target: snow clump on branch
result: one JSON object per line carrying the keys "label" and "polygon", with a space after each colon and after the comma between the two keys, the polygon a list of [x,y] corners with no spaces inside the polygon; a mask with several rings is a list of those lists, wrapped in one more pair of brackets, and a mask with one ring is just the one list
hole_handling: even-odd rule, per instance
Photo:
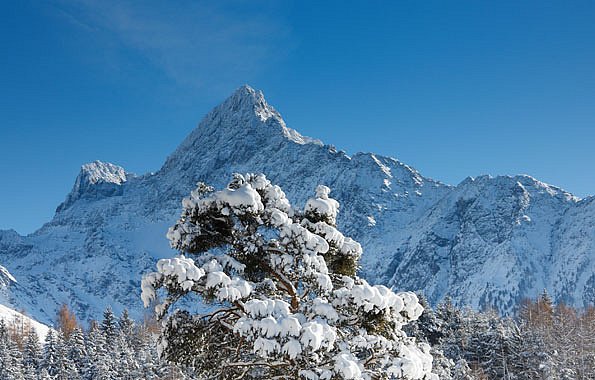
{"label": "snow clump on branch", "polygon": [[[314,197],[308,200],[303,210],[291,206],[283,191],[261,174],[235,175],[225,189],[217,191],[202,184],[183,201],[184,210],[180,218],[167,234],[172,247],[182,252],[179,257],[159,260],[156,272],[144,275],[142,286],[142,299],[146,307],[156,302],[155,312],[163,324],[160,343],[161,355],[171,361],[192,366],[204,377],[253,379],[262,378],[297,378],[313,380],[336,379],[438,379],[432,372],[432,359],[427,345],[418,343],[402,331],[401,327],[419,317],[423,309],[412,292],[395,293],[386,287],[371,285],[355,275],[362,249],[360,244],[340,232],[335,225],[340,203],[330,197],[330,188],[318,185]],[[196,294],[209,307],[202,314],[174,308],[176,301]]]}

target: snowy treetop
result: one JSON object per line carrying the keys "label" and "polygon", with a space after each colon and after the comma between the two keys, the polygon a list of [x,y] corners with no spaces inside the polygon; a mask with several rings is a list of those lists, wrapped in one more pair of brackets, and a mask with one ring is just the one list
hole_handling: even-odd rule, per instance
{"label": "snowy treetop", "polygon": [[[418,344],[401,330],[402,326],[418,318],[424,310],[414,293],[395,293],[385,286],[371,285],[354,274],[362,250],[360,244],[344,235],[334,226],[340,203],[330,197],[330,188],[319,185],[303,210],[291,206],[283,191],[261,174],[236,175],[226,188],[216,191],[202,183],[183,202],[184,210],[180,219],[167,233],[171,246],[181,252],[181,256],[157,261],[157,271],[144,276],[142,283],[142,299],[146,307],[154,304],[156,314],[165,324],[159,350],[167,358],[200,366],[206,376],[218,377],[240,371],[234,376],[252,378],[298,375],[301,379],[372,379],[379,375],[405,379],[436,379],[431,373],[432,359],[427,345]],[[207,313],[191,315],[186,311],[174,309],[178,300],[191,293],[196,294],[211,307]],[[204,369],[207,352],[225,351]],[[203,350],[189,353],[190,339]],[[218,341],[235,342],[232,348],[218,346]]]}

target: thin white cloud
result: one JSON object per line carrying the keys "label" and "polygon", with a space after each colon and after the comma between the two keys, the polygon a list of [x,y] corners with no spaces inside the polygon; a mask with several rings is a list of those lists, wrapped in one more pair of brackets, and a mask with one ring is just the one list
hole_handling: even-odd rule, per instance
{"label": "thin white cloud", "polygon": [[280,18],[276,3],[236,1],[229,2],[139,2],[95,0],[61,1],[56,6],[66,18],[88,33],[102,33],[117,40],[121,44],[142,54],[154,65],[179,84],[190,86],[203,86],[241,84],[266,70],[267,64],[278,60],[285,48],[289,34]]}

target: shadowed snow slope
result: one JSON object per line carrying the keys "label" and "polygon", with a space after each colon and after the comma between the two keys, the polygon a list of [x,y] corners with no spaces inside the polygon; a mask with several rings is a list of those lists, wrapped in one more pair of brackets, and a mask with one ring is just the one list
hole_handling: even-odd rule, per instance
{"label": "shadowed snow slope", "polygon": [[366,153],[349,156],[287,127],[279,114],[267,104],[261,93],[244,86],[210,112],[169,158],[157,173],[134,177],[116,165],[98,162],[84,165],[73,189],[50,222],[31,235],[23,237],[11,231],[0,231],[0,261],[19,282],[6,281],[5,303],[24,309],[41,321],[53,320],[59,305],[67,302],[82,319],[97,318],[108,304],[117,312],[127,307],[138,318],[143,312],[139,294],[141,274],[153,269],[157,259],[174,255],[165,238],[166,228],[174,223],[181,210],[181,200],[201,181],[221,188],[234,172],[261,172],[284,189],[292,203],[303,206],[318,184],[328,185],[341,205],[338,222],[340,228],[361,242],[364,248],[361,274],[373,283],[382,283],[404,290],[423,291],[434,304],[448,294],[459,304],[469,304],[475,307],[494,306],[504,313],[511,312],[522,297],[534,297],[545,288],[556,298],[580,306],[593,303],[595,292],[595,203],[592,199],[580,200],[565,192],[527,176],[470,178],[454,187],[423,177],[414,169],[392,158]]}

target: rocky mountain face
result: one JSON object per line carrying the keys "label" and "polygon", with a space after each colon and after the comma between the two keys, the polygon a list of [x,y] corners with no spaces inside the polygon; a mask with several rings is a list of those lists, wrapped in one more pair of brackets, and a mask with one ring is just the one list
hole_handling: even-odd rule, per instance
{"label": "rocky mountain face", "polygon": [[0,261],[17,281],[6,280],[0,272],[3,303],[25,310],[42,322],[52,322],[61,303],[69,304],[82,319],[97,318],[108,304],[117,312],[127,307],[136,318],[144,313],[139,295],[141,274],[153,269],[157,259],[174,255],[165,237],[166,229],[175,222],[181,210],[181,201],[200,181],[222,187],[234,172],[261,172],[284,189],[293,204],[304,204],[319,183],[333,188],[332,196],[342,203],[338,225],[344,232],[361,242],[364,249],[361,274],[369,280],[402,289],[422,291],[434,304],[449,294],[457,304],[477,307],[495,307],[503,313],[511,313],[523,297],[534,297],[545,288],[554,298],[581,307],[595,302],[595,201],[591,198],[580,200],[572,195],[527,176],[469,178],[455,187],[424,177],[414,169],[396,159],[368,153],[358,153],[352,156],[288,128],[281,117],[265,100],[261,93],[245,86],[209,113],[156,173],[136,176],[115,165],[97,161],[83,166],[71,192],[57,209],[54,219],[29,236],[20,236],[13,231],[0,231]]}

